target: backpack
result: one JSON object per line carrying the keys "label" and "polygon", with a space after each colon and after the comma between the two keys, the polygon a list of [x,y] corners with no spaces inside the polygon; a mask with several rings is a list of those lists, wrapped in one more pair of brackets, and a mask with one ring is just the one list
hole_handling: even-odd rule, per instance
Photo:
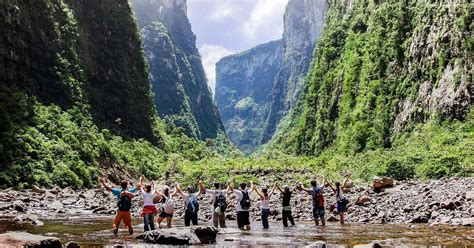
{"label": "backpack", "polygon": [[315,195],[313,205],[319,207],[324,207],[325,199],[324,201],[323,191],[324,190],[315,188]]}
{"label": "backpack", "polygon": [[190,196],[189,200],[187,204],[186,211],[190,213],[197,213],[199,209],[199,203],[196,196],[194,194],[190,194]]}
{"label": "backpack", "polygon": [[216,191],[216,196],[214,204],[214,208],[220,208],[220,212],[223,213],[224,213],[227,207],[227,202],[225,197],[223,193],[222,192],[218,193]]}
{"label": "backpack", "polygon": [[174,201],[170,198],[172,197],[165,197],[165,201],[162,206],[162,210],[166,213],[170,214],[174,213]]}
{"label": "backpack", "polygon": [[240,200],[240,204],[243,210],[248,210],[250,207],[251,203],[248,191],[242,191],[242,199]]}
{"label": "backpack", "polygon": [[117,204],[119,210],[122,211],[130,211],[130,210],[132,206],[131,198],[130,196],[127,192],[123,191],[120,196],[120,199]]}

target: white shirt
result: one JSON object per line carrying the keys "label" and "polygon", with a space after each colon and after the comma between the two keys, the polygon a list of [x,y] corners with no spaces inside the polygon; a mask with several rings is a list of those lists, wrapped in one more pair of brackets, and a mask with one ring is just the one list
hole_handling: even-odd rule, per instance
{"label": "white shirt", "polygon": [[[242,207],[240,203],[240,202],[243,198],[243,194],[241,190],[237,190],[235,189],[234,188],[233,193],[238,199],[237,204],[236,202],[235,207],[237,212],[244,211],[248,211],[250,210],[246,210],[242,209]],[[248,192],[247,190],[248,194],[251,194]]]}
{"label": "white shirt", "polygon": [[261,209],[270,209],[270,201],[269,197],[268,199],[261,198]]}
{"label": "white shirt", "polygon": [[210,190],[206,189],[206,194],[208,194],[211,198],[211,203],[214,204],[215,204],[216,198],[217,198],[217,194],[221,194],[225,196],[224,197],[226,196],[226,191],[224,190]]}
{"label": "white shirt", "polygon": [[153,191],[152,191],[149,193],[148,193],[142,189],[141,191],[142,193],[143,201],[143,205],[146,206],[154,205],[153,201],[155,192]]}
{"label": "white shirt", "polygon": [[342,188],[343,187],[339,188],[339,196],[336,191],[336,200],[339,201],[345,198],[343,192]]}

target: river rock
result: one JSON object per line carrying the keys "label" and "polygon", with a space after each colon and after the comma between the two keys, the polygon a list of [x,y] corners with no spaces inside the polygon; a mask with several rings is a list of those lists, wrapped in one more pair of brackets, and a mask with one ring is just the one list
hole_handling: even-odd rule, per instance
{"label": "river rock", "polygon": [[136,239],[140,239],[147,243],[169,245],[181,245],[204,244],[210,244],[215,243],[218,230],[213,227],[197,227],[192,229],[186,228],[182,228],[165,229],[157,230],[146,232],[137,236],[136,235]]}
{"label": "river rock", "polygon": [[47,191],[43,189],[42,189],[35,185],[34,184],[31,190],[31,191],[35,193],[43,194]]}
{"label": "river rock", "polygon": [[463,218],[462,221],[462,225],[465,226],[473,226],[474,220],[474,218]]}
{"label": "river rock", "polygon": [[24,232],[10,232],[6,233],[0,234],[0,244],[5,245],[8,247],[27,247],[44,248],[62,248],[61,241],[57,238],[31,234]]}
{"label": "river rock", "polygon": [[69,241],[69,242],[65,244],[65,248],[80,248],[80,244],[76,242],[72,241]]}
{"label": "river rock", "polygon": [[307,246],[305,247],[310,248],[326,248],[326,243],[323,241],[319,240],[315,242],[314,242]]}
{"label": "river rock", "polygon": [[356,205],[361,206],[371,201],[371,197],[368,195],[362,195],[358,197],[355,203]]}
{"label": "river rock", "polygon": [[207,226],[209,227],[197,227],[192,229],[192,233],[193,231],[199,239],[201,244],[213,244],[216,242],[216,238],[218,231],[215,227]]}
{"label": "river rock", "polygon": [[469,200],[474,201],[474,191],[469,191],[467,192],[466,192],[465,196],[467,200]]}
{"label": "river rock", "polygon": [[51,209],[58,210],[64,209],[62,208],[64,207],[62,203],[58,201],[56,201],[52,202],[48,207]]}
{"label": "river rock", "polygon": [[338,218],[333,215],[329,215],[326,220],[326,221],[331,222],[337,222],[340,220]]}
{"label": "river rock", "polygon": [[27,222],[31,224],[37,226],[41,226],[45,224],[41,221],[40,221],[38,216],[33,214],[19,214],[21,215],[17,215],[13,220],[19,222]]}
{"label": "river rock", "polygon": [[388,177],[374,177],[373,182],[373,187],[374,191],[379,191],[384,188],[391,187],[393,186],[394,182],[394,180]]}
{"label": "river rock", "polygon": [[456,206],[453,201],[449,200],[445,200],[443,203],[442,201],[441,208],[449,210],[453,210],[457,207]]}

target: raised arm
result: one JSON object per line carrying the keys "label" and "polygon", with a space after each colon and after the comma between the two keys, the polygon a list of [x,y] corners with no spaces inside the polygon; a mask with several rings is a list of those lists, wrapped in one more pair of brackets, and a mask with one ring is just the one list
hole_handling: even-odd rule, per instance
{"label": "raised arm", "polygon": [[272,189],[269,193],[270,194],[268,194],[270,198],[274,193],[276,191],[276,187],[277,187],[276,183],[275,183],[273,188]]}
{"label": "raised arm", "polygon": [[205,194],[206,190],[205,186],[204,186],[202,181],[199,181],[198,185],[200,190],[199,191],[204,194]]}
{"label": "raised arm", "polygon": [[251,182],[251,191],[255,191],[260,198],[264,198],[263,194],[254,186],[253,182]]}
{"label": "raised arm", "polygon": [[108,191],[112,191],[112,188],[108,185],[105,183],[105,179],[103,178],[101,178],[100,181],[103,187]]}
{"label": "raised arm", "polygon": [[275,189],[279,190],[282,194],[283,192],[283,191],[276,183],[275,185]]}
{"label": "raised arm", "polygon": [[343,184],[342,188],[346,188],[349,186],[347,184],[349,179],[351,175],[351,173],[349,173],[346,177]]}
{"label": "raised arm", "polygon": [[233,192],[233,188],[230,181],[228,181],[227,184],[228,188],[227,186],[227,192],[230,193],[228,192]]}
{"label": "raised arm", "polygon": [[151,189],[151,194],[155,194],[156,190],[155,184],[156,185],[155,181],[152,180],[151,183],[152,191]]}
{"label": "raised arm", "polygon": [[177,183],[175,187],[175,191],[174,194],[178,194],[182,196],[183,194],[183,193],[179,184]]}
{"label": "raised arm", "polygon": [[334,192],[336,192],[336,190],[332,184],[327,180],[325,180],[325,184],[329,186],[333,191]]}

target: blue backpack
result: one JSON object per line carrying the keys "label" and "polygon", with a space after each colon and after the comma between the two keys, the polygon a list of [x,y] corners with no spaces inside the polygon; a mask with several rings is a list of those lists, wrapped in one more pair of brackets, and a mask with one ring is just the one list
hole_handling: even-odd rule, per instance
{"label": "blue backpack", "polygon": [[197,213],[199,209],[199,203],[197,197],[193,194],[191,194],[189,200],[187,204],[186,211],[190,213]]}

